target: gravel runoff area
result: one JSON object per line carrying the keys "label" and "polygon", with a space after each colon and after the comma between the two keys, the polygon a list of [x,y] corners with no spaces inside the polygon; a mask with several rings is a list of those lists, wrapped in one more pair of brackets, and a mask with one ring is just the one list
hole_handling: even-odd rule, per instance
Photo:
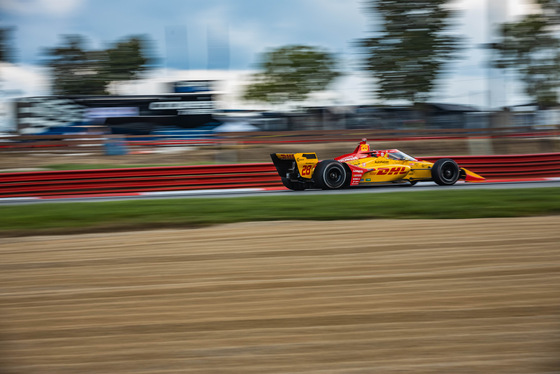
{"label": "gravel runoff area", "polygon": [[456,220],[380,220],[309,222],[266,222],[233,224],[199,229],[11,238],[0,239],[0,372],[5,373],[306,373],[557,373],[560,366],[560,216],[550,217]]}

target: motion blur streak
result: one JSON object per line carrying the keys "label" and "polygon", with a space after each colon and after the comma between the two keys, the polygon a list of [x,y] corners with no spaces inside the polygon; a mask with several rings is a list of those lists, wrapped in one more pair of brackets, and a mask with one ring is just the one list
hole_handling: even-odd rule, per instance
{"label": "motion blur streak", "polygon": [[201,229],[3,239],[0,243],[1,264],[0,277],[0,368],[3,373],[252,373],[288,372],[293,373],[403,373],[551,373],[559,369],[560,318],[560,217],[459,220],[440,220],[246,223]]}

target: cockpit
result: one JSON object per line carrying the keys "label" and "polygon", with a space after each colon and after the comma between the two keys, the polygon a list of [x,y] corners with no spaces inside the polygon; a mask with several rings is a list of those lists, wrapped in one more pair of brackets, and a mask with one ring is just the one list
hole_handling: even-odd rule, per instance
{"label": "cockpit", "polygon": [[344,158],[346,156],[352,156],[352,159],[360,159],[370,157],[384,157],[391,160],[404,161],[418,161],[414,158],[402,152],[397,149],[379,150],[372,150],[369,144],[367,144],[367,139],[363,138],[355,150],[353,154],[349,155],[341,156],[340,159]]}
{"label": "cockpit", "polygon": [[385,157],[391,160],[418,161],[413,157],[408,155],[403,152],[396,149],[393,149],[389,150],[373,152],[377,154],[377,157]]}

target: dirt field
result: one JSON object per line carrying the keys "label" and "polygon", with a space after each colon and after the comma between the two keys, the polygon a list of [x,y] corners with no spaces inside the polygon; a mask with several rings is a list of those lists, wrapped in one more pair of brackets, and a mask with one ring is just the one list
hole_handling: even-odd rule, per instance
{"label": "dirt field", "polygon": [[535,218],[445,221],[441,220],[244,223],[203,229],[0,239],[0,373],[6,373],[358,373],[560,373],[560,217]]}

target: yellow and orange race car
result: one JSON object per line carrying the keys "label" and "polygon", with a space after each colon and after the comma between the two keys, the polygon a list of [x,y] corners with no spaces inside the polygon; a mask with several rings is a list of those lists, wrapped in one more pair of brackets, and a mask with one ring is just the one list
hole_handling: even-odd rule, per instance
{"label": "yellow and orange race car", "polygon": [[453,185],[460,179],[470,182],[479,182],[485,179],[477,174],[458,166],[454,160],[447,158],[439,159],[435,163],[419,160],[396,149],[380,150],[372,150],[364,138],[352,153],[343,155],[330,160],[319,161],[315,153],[272,153],[271,157],[284,185],[288,188],[294,190],[317,189],[335,189],[344,188],[349,186],[383,184],[391,183],[413,185],[421,181],[432,181],[442,186]]}

